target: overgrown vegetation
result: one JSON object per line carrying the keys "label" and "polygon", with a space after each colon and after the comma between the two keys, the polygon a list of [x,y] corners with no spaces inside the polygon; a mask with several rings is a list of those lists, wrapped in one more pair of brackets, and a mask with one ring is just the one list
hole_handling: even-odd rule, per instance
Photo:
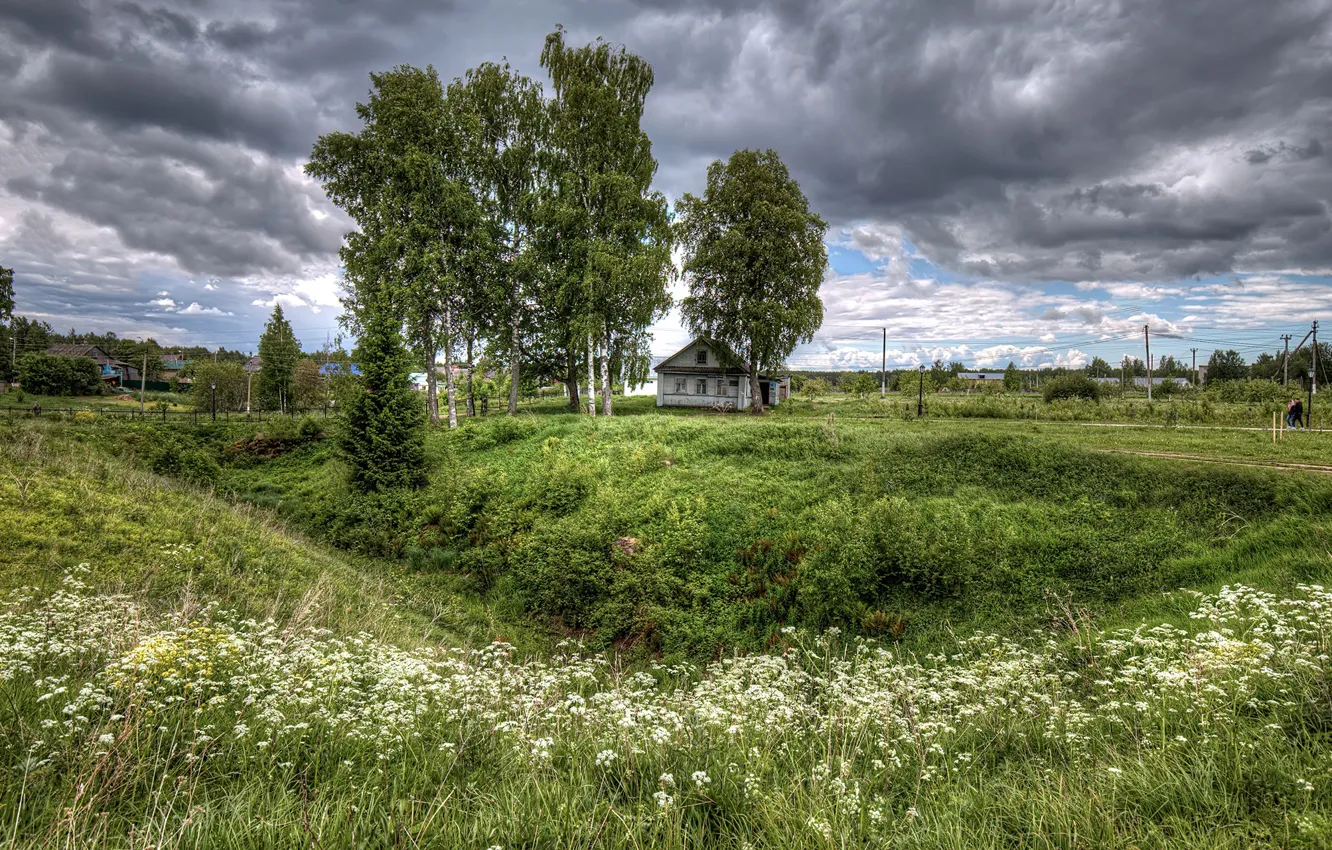
{"label": "overgrown vegetation", "polygon": [[730,648],[762,649],[786,626],[880,634],[890,629],[912,644],[936,642],[948,628],[1025,628],[1043,618],[1046,591],[1069,595],[1098,609],[1261,566],[1262,576],[1285,583],[1308,578],[1308,563],[1321,562],[1307,528],[1327,521],[1332,483],[1320,478],[1232,466],[1194,466],[1109,454],[1045,439],[959,430],[936,434],[873,422],[630,417],[599,423],[568,416],[470,421],[453,434],[433,432],[427,447],[428,485],[420,491],[357,495],[342,485],[347,471],[328,442],[307,442],[273,459],[227,456],[234,436],[201,439],[200,450],[215,453],[220,470],[207,479],[244,500],[275,508],[301,529],[343,548],[401,560],[426,573],[442,572],[504,611],[582,636],[594,647],[620,646],[673,658],[705,659]]}
{"label": "overgrown vegetation", "polygon": [[[1320,846],[1332,828],[1332,764],[1324,739],[1331,598],[1325,591],[1332,482],[1310,475],[1096,454],[1127,431],[1045,426],[1033,437],[970,423],[924,425],[731,418],[526,416],[473,422],[427,443],[431,483],[424,491],[352,495],[336,447],[312,421],[188,428],[29,422],[8,426],[3,461],[31,477],[28,492],[0,482],[0,589],[23,588],[0,605],[0,823],[14,846],[158,846],[687,847]],[[394,554],[378,561],[327,552],[285,531],[260,511],[145,471],[169,436],[177,455],[207,458],[218,488],[273,507],[292,522],[351,548]],[[586,643],[544,652],[523,621],[580,633]],[[1192,433],[1153,431],[1140,444],[1197,451]],[[1244,457],[1263,458],[1254,434],[1210,435]],[[1173,588],[1233,585],[1209,596]]]}

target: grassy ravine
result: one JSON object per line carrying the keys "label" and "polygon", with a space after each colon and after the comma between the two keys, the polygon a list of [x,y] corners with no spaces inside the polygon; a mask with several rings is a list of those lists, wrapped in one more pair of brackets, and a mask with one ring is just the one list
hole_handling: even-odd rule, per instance
{"label": "grassy ravine", "polygon": [[[640,415],[601,419],[548,415],[487,419],[430,435],[431,484],[417,495],[365,498],[348,492],[332,440],[295,441],[277,458],[258,458],[230,447],[244,436],[238,428],[117,431],[116,446],[152,466],[206,479],[242,500],[274,509],[296,527],[342,548],[400,559],[422,575],[447,577],[456,588],[486,599],[509,620],[531,620],[583,639],[591,645],[701,662],[736,647],[754,652],[776,643],[786,625],[891,637],[922,648],[975,629],[1004,633],[1047,623],[1063,597],[1102,613],[1142,604],[1169,590],[1237,579],[1281,590],[1324,575],[1332,477],[1152,459],[1100,451],[1137,445],[1197,452],[1198,432],[1137,431],[1138,437],[1079,426],[947,422],[909,423]],[[1229,456],[1266,458],[1262,432],[1211,433]],[[1300,434],[1276,451],[1322,453],[1322,435]]]}
{"label": "grassy ravine", "polygon": [[[1329,481],[1312,475],[1209,467],[1094,453],[1065,437],[882,426],[647,418],[591,423],[553,416],[516,425],[499,421],[431,438],[437,482],[418,501],[381,501],[371,520],[335,513],[358,503],[318,493],[342,493],[328,442],[309,439],[275,460],[235,459],[215,451],[241,434],[41,425],[46,452],[24,452],[29,430],[5,433],[5,460],[33,471],[26,505],[11,480],[0,481],[0,581],[29,586],[0,609],[0,842],[17,847],[903,847],[1324,847],[1332,845],[1331,595],[1299,583],[1327,581]],[[716,581],[708,556],[739,557],[733,542],[828,523],[832,505],[884,535],[900,510],[922,510],[913,537],[932,543],[916,562],[963,581],[943,596],[922,578],[898,588],[879,643],[778,627],[775,648],[696,664],[586,655],[570,645],[547,655],[487,643],[492,636],[522,638],[530,580],[517,575],[541,525],[584,522],[601,535],[636,533],[639,542],[589,604],[613,604],[624,580],[664,606],[684,598],[657,589],[667,567],[635,558],[660,546],[687,497],[695,504],[697,584]],[[369,548],[402,544],[399,562],[331,552],[285,530],[267,513],[143,471],[151,465],[246,495],[303,528]],[[449,491],[493,531],[512,510],[523,538],[486,578],[472,561],[495,542],[482,534],[463,550],[440,507]],[[702,609],[740,639],[771,634],[771,608],[748,621],[724,618],[755,611],[743,594]],[[1277,597],[1234,587],[1209,597],[1160,587],[1239,581],[1280,591]],[[844,521],[813,546],[881,544]],[[597,549],[559,552],[568,573]],[[1114,630],[1141,617],[1173,626]],[[494,495],[478,504],[463,497],[477,486]],[[789,611],[802,612],[800,573]],[[475,601],[483,590],[502,618]],[[563,581],[552,564],[540,580]]]}

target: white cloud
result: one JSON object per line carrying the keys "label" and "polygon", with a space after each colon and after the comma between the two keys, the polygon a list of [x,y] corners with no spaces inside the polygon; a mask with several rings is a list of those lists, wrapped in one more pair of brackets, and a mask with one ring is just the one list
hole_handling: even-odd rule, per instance
{"label": "white cloud", "polygon": [[197,302],[191,302],[187,307],[179,311],[179,315],[225,316],[231,316],[235,314],[222,310],[216,307],[206,307],[202,306]]}
{"label": "white cloud", "polygon": [[308,307],[312,306],[300,297],[293,294],[286,293],[275,295],[267,299],[256,299],[251,301],[251,305],[263,307],[271,309],[280,303],[284,308],[299,307]]}

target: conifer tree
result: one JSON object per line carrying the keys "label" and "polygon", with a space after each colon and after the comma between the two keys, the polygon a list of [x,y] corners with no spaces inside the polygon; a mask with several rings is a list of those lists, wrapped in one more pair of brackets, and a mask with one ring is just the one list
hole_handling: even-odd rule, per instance
{"label": "conifer tree", "polygon": [[280,304],[276,304],[259,342],[258,352],[261,363],[258,384],[258,396],[265,404],[274,405],[284,411],[291,402],[294,370],[300,354],[300,345],[284,315]]}
{"label": "conifer tree", "polygon": [[362,374],[360,386],[347,410],[345,423],[340,435],[340,445],[351,468],[351,483],[363,492],[380,492],[394,488],[419,486],[425,479],[424,428],[425,413],[419,399],[410,387],[410,362],[398,325],[391,309],[371,309],[365,311],[362,321],[362,333],[358,348]]}
{"label": "conifer tree", "polygon": [[1022,381],[1021,375],[1015,363],[1010,362],[1005,370],[1003,382],[1004,388],[1006,392],[1020,392]]}

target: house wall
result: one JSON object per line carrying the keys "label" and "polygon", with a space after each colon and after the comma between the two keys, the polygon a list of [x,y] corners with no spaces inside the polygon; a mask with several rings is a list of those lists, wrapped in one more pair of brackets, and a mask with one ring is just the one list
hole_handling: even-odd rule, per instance
{"label": "house wall", "polygon": [[[747,388],[747,381],[743,377],[727,376],[723,374],[703,375],[692,373],[658,372],[657,391],[657,406],[710,407],[722,404],[728,404],[737,409],[746,409],[749,405],[749,394],[740,390]],[[696,381],[705,380],[707,393],[701,394],[696,392]],[[677,379],[683,379],[685,383],[684,392],[676,392]],[[733,387],[728,384],[734,379],[739,384]]]}

